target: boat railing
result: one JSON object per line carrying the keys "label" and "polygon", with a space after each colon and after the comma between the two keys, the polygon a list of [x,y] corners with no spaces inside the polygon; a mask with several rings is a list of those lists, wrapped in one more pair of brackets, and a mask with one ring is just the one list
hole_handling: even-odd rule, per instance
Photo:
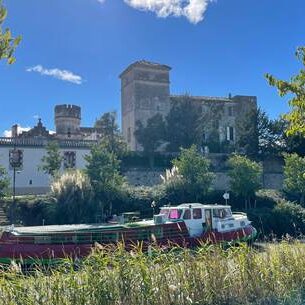
{"label": "boat railing", "polygon": [[247,214],[243,212],[234,212],[231,214],[236,215],[240,215],[247,216]]}

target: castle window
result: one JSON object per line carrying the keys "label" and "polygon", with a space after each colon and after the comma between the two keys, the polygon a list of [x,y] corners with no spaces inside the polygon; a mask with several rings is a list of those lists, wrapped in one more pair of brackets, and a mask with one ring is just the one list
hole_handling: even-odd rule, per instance
{"label": "castle window", "polygon": [[230,126],[228,126],[227,129],[227,140],[230,141],[234,141],[234,128]]}
{"label": "castle window", "polygon": [[76,152],[72,151],[65,151],[64,154],[64,169],[75,168],[76,166]]}

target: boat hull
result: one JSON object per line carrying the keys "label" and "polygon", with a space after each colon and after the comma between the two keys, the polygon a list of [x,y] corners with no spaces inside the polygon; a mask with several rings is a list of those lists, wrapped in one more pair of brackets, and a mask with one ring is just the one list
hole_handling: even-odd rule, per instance
{"label": "boat hull", "polygon": [[[88,243],[45,244],[23,243],[19,241],[18,243],[7,236],[0,239],[0,263],[9,263],[14,260],[23,264],[41,263],[45,264],[54,262],[65,258],[78,259],[89,255],[97,243],[92,242]],[[124,245],[125,249],[130,250],[135,248],[135,246],[139,245],[146,251],[149,245],[153,245],[167,248],[175,246],[188,247],[192,247],[208,243],[216,244],[219,243],[232,243],[252,241],[256,238],[256,230],[253,226],[249,225],[241,229],[225,232],[209,231],[198,237],[190,237],[186,234],[187,230],[183,223],[179,223],[178,226],[180,231],[179,235],[151,240],[127,239],[118,241]],[[114,242],[104,243],[98,243],[98,247],[102,247],[117,244]]]}

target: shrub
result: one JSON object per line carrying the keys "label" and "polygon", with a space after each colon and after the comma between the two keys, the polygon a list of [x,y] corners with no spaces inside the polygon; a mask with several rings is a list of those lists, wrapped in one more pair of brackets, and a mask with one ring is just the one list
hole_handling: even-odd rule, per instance
{"label": "shrub", "polygon": [[75,223],[92,221],[94,213],[94,206],[92,202],[93,195],[93,191],[88,178],[84,173],[79,170],[71,171],[66,172],[53,182],[51,186],[51,195],[56,201],[56,205],[57,223]]}

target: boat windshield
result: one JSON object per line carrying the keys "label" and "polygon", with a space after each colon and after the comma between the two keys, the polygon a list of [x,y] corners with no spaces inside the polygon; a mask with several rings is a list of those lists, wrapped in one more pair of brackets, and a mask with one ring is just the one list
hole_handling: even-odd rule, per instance
{"label": "boat windshield", "polygon": [[214,209],[213,211],[213,215],[214,217],[223,218],[227,218],[232,216],[232,213],[230,208],[225,208],[221,209]]}
{"label": "boat windshield", "polygon": [[169,214],[169,209],[164,209],[163,207],[160,211],[160,214],[162,214],[166,216],[167,219]]}
{"label": "boat windshield", "polygon": [[170,209],[168,218],[171,219],[180,219],[183,211],[182,209]]}

